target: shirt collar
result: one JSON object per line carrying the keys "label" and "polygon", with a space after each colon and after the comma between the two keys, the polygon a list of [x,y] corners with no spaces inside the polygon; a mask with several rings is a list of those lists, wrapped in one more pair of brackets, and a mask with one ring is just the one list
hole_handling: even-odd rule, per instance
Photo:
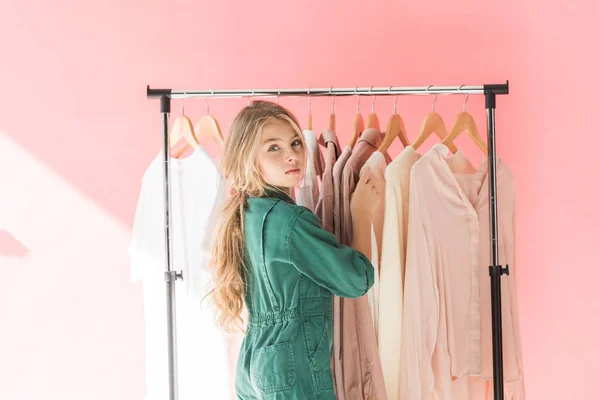
{"label": "shirt collar", "polygon": [[361,135],[359,141],[365,141],[372,145],[372,146],[377,147],[379,142],[379,137],[380,133],[377,129],[373,128],[367,128]]}
{"label": "shirt collar", "polygon": [[332,130],[328,129],[322,131],[321,136],[322,144],[326,145],[329,141],[335,144],[337,148],[339,148],[339,144],[338,139],[336,135]]}
{"label": "shirt collar", "polygon": [[319,138],[319,142],[321,146],[327,148],[328,143],[332,143],[335,147],[336,157],[339,156],[340,152],[340,147],[339,142],[337,136],[334,131],[333,131],[329,129],[325,129],[327,130],[323,130]]}

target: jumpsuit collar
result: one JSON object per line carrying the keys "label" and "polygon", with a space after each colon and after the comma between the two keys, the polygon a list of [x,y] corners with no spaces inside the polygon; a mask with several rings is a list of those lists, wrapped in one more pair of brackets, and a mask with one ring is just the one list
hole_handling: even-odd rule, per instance
{"label": "jumpsuit collar", "polygon": [[265,196],[268,197],[276,198],[284,201],[290,204],[296,204],[294,200],[287,194],[283,192],[286,189],[278,188],[277,187],[272,185],[268,185],[265,189]]}

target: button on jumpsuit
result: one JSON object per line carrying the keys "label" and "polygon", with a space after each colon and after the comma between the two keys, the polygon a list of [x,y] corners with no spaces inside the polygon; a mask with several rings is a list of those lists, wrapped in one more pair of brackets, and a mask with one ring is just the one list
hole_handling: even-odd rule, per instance
{"label": "button on jumpsuit", "polygon": [[335,236],[323,229],[317,217],[307,209],[296,205],[289,196],[269,189],[266,197],[248,197],[248,205],[244,217],[245,260],[248,271],[245,281],[247,285],[245,299],[249,314],[247,333],[241,346],[236,372],[236,391],[238,399],[247,400],[307,400],[336,399],[331,364],[333,330],[332,317],[332,296],[357,297],[364,295],[373,285],[374,270],[369,260],[360,252],[338,243]]}

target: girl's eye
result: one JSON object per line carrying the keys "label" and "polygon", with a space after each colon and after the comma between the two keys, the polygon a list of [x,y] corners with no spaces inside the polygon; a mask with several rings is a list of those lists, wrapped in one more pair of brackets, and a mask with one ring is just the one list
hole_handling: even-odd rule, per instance
{"label": "girl's eye", "polygon": [[301,140],[298,139],[296,140],[292,143],[292,146],[296,146],[300,145],[301,147],[302,143]]}
{"label": "girl's eye", "polygon": [[274,145],[270,146],[268,150],[270,152],[275,151],[279,148],[278,147],[277,145]]}

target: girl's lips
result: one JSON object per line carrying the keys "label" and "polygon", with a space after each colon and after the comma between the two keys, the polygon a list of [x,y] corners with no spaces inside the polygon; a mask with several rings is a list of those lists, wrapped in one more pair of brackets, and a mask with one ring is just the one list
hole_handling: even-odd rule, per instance
{"label": "girl's lips", "polygon": [[294,169],[287,171],[286,174],[297,174],[301,171],[298,169]]}

